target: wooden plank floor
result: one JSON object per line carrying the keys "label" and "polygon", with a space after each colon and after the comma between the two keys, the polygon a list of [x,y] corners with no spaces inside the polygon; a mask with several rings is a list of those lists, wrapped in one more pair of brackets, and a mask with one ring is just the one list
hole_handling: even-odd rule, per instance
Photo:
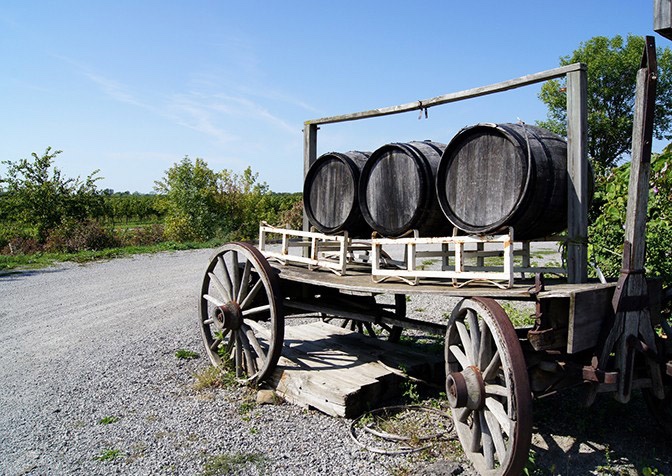
{"label": "wooden plank floor", "polygon": [[276,393],[289,402],[307,408],[314,408],[330,415],[352,418],[367,410],[379,407],[386,401],[402,395],[404,388],[402,384],[406,378],[399,369],[404,369],[411,376],[441,384],[443,380],[443,351],[433,354],[421,353],[409,346],[394,344],[322,322],[317,322],[296,326],[286,326],[283,354],[269,383],[276,388]]}

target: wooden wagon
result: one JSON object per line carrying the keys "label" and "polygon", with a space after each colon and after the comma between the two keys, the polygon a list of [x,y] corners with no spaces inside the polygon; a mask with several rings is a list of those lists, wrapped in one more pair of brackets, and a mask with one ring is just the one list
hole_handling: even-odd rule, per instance
{"label": "wooden wagon", "polygon": [[[514,243],[509,232],[497,237],[470,236],[385,238],[354,242],[345,234],[332,235],[303,230],[284,230],[262,225],[259,248],[243,243],[228,243],[216,252],[206,270],[199,299],[199,321],[205,346],[214,365],[229,360],[242,381],[257,383],[270,376],[282,352],[285,320],[310,313],[346,318],[372,333],[385,332],[394,340],[405,327],[445,333],[446,396],[452,409],[456,431],[467,456],[481,474],[519,474],[528,458],[532,431],[532,399],[572,386],[585,385],[589,404],[597,393],[609,393],[622,402],[627,402],[635,389],[642,389],[648,404],[668,430],[672,427],[672,348],[667,317],[661,319],[661,309],[670,296],[654,281],[646,279],[644,272],[644,237],[656,72],[654,39],[649,36],[638,78],[630,189],[622,272],[617,282],[588,281],[587,264],[588,166],[586,148],[586,67],[579,63],[493,85],[398,106],[305,122],[305,170],[316,160],[318,125],[410,111],[512,89],[558,77],[567,77],[567,142],[568,206],[565,278],[543,279],[545,270],[533,270],[528,260],[517,266],[512,261]],[[426,294],[461,298],[444,326],[406,317],[405,295]],[[499,300],[532,302],[536,307],[535,326],[516,330]],[[458,287],[458,282],[484,278],[482,260],[492,245],[502,246],[503,263],[496,273],[484,275],[500,282],[500,286],[474,284]],[[446,264],[439,273],[416,267],[416,259],[423,256],[422,246],[435,245]],[[392,242],[406,248],[404,265],[392,271],[378,264],[386,259],[383,248]],[[266,247],[268,234],[281,238],[280,252]],[[469,253],[476,258],[475,272],[463,261]],[[534,279],[512,279],[519,271]],[[290,247],[297,246],[299,251],[292,256]],[[523,255],[530,243],[522,243]],[[395,299],[377,299],[384,294]]]}

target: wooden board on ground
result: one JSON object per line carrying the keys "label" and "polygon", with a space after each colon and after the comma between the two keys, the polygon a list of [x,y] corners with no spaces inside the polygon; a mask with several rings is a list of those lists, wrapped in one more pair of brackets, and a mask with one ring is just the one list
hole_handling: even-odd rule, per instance
{"label": "wooden board on ground", "polygon": [[291,403],[307,408],[313,408],[330,415],[352,418],[367,410],[379,407],[385,402],[402,395],[404,388],[402,384],[406,379],[402,367],[411,376],[439,383],[443,382],[443,352],[427,353],[419,352],[408,346],[392,343],[347,330],[327,323],[316,322],[297,326],[286,326],[283,354],[269,383],[275,387],[278,395]]}

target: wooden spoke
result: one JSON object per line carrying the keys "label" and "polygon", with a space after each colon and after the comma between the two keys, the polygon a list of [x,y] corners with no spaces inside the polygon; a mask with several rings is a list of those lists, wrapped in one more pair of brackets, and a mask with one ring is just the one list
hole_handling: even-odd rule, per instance
{"label": "wooden spoke", "polygon": [[487,384],[485,386],[485,391],[486,395],[496,395],[506,397],[508,396],[508,389],[505,387],[500,385],[490,384],[491,385]]}
{"label": "wooden spoke", "polygon": [[[222,270],[222,276],[227,289],[233,289],[233,287],[230,276],[228,268],[224,259],[224,255],[223,254],[217,257],[218,264],[219,263]],[[231,300],[230,298],[229,301]]]}
{"label": "wooden spoke", "polygon": [[476,298],[462,300],[452,312],[448,325],[445,341],[447,392],[452,407],[456,432],[466,454],[480,474],[494,476],[520,474],[527,460],[531,439],[532,430],[531,395],[525,361],[515,330],[502,308],[494,300],[486,298]]}
{"label": "wooden spoke", "polygon": [[470,363],[461,348],[455,345],[450,346],[450,348],[452,354],[457,360],[460,364],[463,370],[464,369],[468,367],[469,367]]}
{"label": "wooden spoke", "polygon": [[248,293],[240,304],[241,309],[245,310],[253,301],[259,292],[264,286],[263,282],[259,279],[253,286],[249,293]]}
{"label": "wooden spoke", "polygon": [[241,279],[241,283],[238,294],[236,299],[238,303],[242,303],[243,299],[244,299],[249,288],[249,282],[252,265],[250,261],[246,261],[243,273],[243,275]]}
{"label": "wooden spoke", "polygon": [[[333,315],[322,314],[322,321],[355,332],[361,333],[373,338],[386,339],[391,342],[398,342],[401,336],[402,331],[402,327],[388,324],[381,322],[374,322]],[[382,302],[377,302],[375,296],[357,296],[357,300],[353,302],[353,306],[359,309],[370,311],[376,309],[388,311],[393,309],[395,318],[402,319],[406,317],[406,295],[395,294],[394,299],[394,304]]]}
{"label": "wooden spoke", "polygon": [[482,445],[482,449],[485,461],[485,467],[492,470],[495,466],[495,451],[493,439],[490,429],[485,418],[484,412],[480,412],[479,415],[480,421]]}
{"label": "wooden spoke", "polygon": [[232,259],[231,280],[233,285],[232,292],[232,296],[238,296],[238,292],[240,287],[240,278],[239,274],[240,274],[238,254],[238,250],[233,250],[231,253]]}
{"label": "wooden spoke", "polygon": [[511,435],[511,427],[513,422],[509,418],[506,410],[502,404],[497,400],[493,398],[488,398],[486,401],[486,405],[487,407],[497,420],[502,430],[505,435]]}
{"label": "wooden spoke", "polygon": [[485,411],[484,415],[492,436],[496,454],[498,460],[502,461],[506,453],[506,447],[501,427],[496,419],[493,414],[489,411]]}
{"label": "wooden spoke", "polygon": [[492,358],[483,372],[483,379],[486,381],[490,381],[495,377],[501,366],[501,359],[499,354],[497,352]]}
{"label": "wooden spoke", "polygon": [[242,347],[244,360],[245,365],[244,366],[245,370],[248,375],[253,374],[257,372],[257,367],[255,358],[253,357],[247,335],[242,329],[239,333],[239,340]]}
{"label": "wooden spoke", "polygon": [[230,290],[226,288],[214,273],[208,273],[209,276],[216,289],[220,292],[221,297],[223,298],[226,303],[232,300]]}
{"label": "wooden spoke", "polygon": [[243,371],[242,352],[242,346],[240,340],[240,334],[237,330],[234,334],[235,338],[234,348],[235,362],[235,369],[236,377],[240,378],[244,375]]}
{"label": "wooden spoke", "polygon": [[224,302],[208,294],[204,294],[202,297],[206,300],[218,307],[224,305]]}
{"label": "wooden spoke", "polygon": [[464,351],[466,355],[467,361],[466,365],[463,364],[463,369],[474,363],[476,359],[474,353],[474,349],[472,344],[471,335],[467,329],[464,322],[458,321],[456,325]]}
{"label": "wooden spoke", "polygon": [[223,341],[220,339],[215,339],[209,347],[210,350],[216,352],[219,347],[219,346]]}
{"label": "wooden spoke", "polygon": [[228,243],[216,252],[204,273],[199,300],[199,323],[205,349],[212,363],[217,366],[230,365],[241,382],[254,384],[270,376],[280,356],[284,334],[284,316],[282,312],[282,297],[276,272],[271,268],[262,254],[253,246],[243,243]]}
{"label": "wooden spoke", "polygon": [[267,357],[265,352],[262,348],[257,337],[252,329],[246,325],[243,325],[244,332],[253,348],[256,354],[263,362]]}
{"label": "wooden spoke", "polygon": [[250,316],[251,315],[262,313],[270,310],[270,304],[266,305],[260,306],[254,308],[246,309],[242,311],[242,315],[246,317]]}

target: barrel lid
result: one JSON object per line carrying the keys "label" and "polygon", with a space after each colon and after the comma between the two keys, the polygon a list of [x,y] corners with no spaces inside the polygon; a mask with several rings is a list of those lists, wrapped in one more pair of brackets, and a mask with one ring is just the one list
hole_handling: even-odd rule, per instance
{"label": "barrel lid", "polygon": [[515,129],[505,124],[480,123],[463,129],[453,138],[444,152],[437,173],[436,190],[439,203],[446,217],[457,227],[470,233],[488,233],[500,229],[518,213],[525,198],[531,175],[531,167],[528,150],[524,147],[525,141]]}
{"label": "barrel lid", "polygon": [[320,231],[324,233],[332,233],[344,231],[354,215],[358,215],[357,188],[359,177],[359,169],[350,156],[354,156],[365,160],[369,153],[353,152],[344,153],[330,152],[322,155],[312,164],[307,173],[304,182],[304,208],[309,221]]}
{"label": "barrel lid", "polygon": [[434,182],[430,166],[425,156],[410,143],[391,143],[383,146],[374,151],[362,171],[360,182],[359,196],[361,212],[367,222],[373,229],[386,236],[397,236],[409,230],[426,207],[428,191]]}

